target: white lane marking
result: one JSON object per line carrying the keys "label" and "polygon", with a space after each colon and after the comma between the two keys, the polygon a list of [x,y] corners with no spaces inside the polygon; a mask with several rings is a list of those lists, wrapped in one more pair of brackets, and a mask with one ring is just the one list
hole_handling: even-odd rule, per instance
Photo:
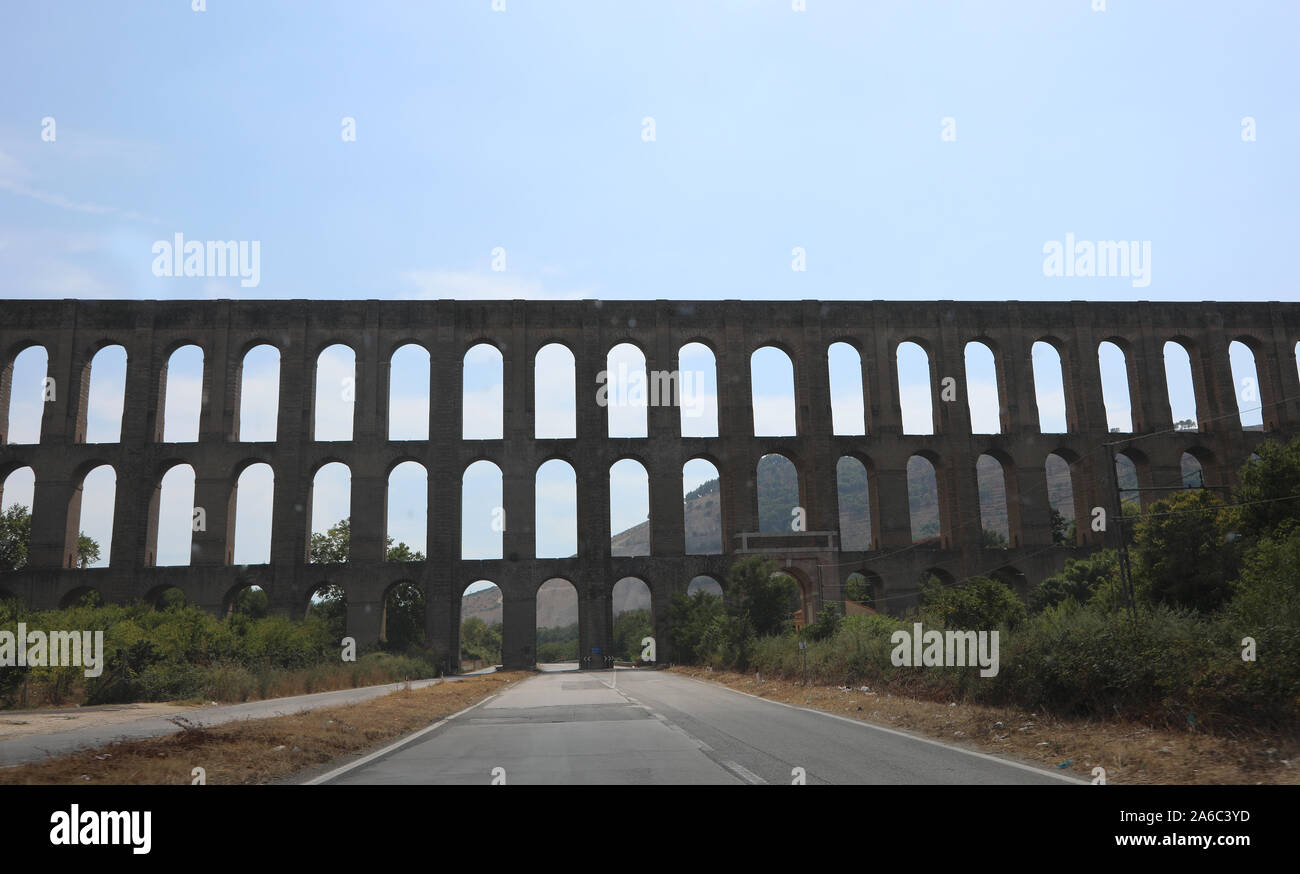
{"label": "white lane marking", "polygon": [[767,785],[767,781],[761,777],[739,764],[735,762],[727,760],[722,760],[721,764],[751,785]]}
{"label": "white lane marking", "polygon": [[512,683],[500,692],[495,693],[472,705],[446,717],[439,721],[351,763],[342,766],[308,781],[301,785],[321,785],[400,748],[445,725],[452,720],[494,699],[517,684]]}
{"label": "white lane marking", "polygon": [[717,688],[728,691],[763,702],[827,717],[865,728],[928,744],[1016,768],[1043,776],[1047,776],[1068,783],[1080,785],[1090,785],[1089,781],[981,752],[947,744],[943,742],[864,721],[841,716],[830,712],[788,704],[737,690],[723,684],[699,680],[692,677],[676,674],[680,678],[713,688]]}

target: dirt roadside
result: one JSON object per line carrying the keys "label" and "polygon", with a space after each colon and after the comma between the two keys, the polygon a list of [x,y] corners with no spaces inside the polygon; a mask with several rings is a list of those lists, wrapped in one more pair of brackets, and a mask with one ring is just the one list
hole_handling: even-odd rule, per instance
{"label": "dirt roadside", "polygon": [[411,690],[402,690],[354,704],[322,708],[292,715],[231,722],[212,727],[187,729],[164,737],[117,742],[99,748],[0,771],[0,785],[162,785],[191,784],[195,779],[194,768],[202,768],[207,785],[266,784],[367,751],[484,700],[532,673],[504,672],[472,677]]}

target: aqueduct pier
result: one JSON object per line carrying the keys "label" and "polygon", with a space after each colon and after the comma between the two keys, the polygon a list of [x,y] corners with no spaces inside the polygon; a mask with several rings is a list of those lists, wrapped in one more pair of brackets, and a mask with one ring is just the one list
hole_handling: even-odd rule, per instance
{"label": "aqueduct pier", "polygon": [[[571,301],[9,301],[1,303],[0,481],[19,468],[32,467],[35,482],[28,566],[0,576],[0,589],[38,608],[54,607],[89,586],[110,602],[146,599],[171,586],[205,609],[221,612],[242,587],[261,586],[274,612],[301,615],[321,583],[339,584],[347,594],[349,631],[361,644],[379,639],[387,590],[411,581],[427,593],[426,637],[440,654],[459,651],[460,598],[468,583],[490,579],[504,597],[503,659],[508,668],[533,665],[537,589],[547,578],[564,578],[578,590],[580,652],[611,651],[613,584],[624,577],[640,577],[652,591],[659,659],[670,659],[667,603],[697,575],[724,581],[729,564],[748,551],[780,559],[800,583],[810,615],[825,601],[842,599],[842,583],[855,570],[872,580],[880,604],[893,611],[915,603],[918,578],[927,571],[952,581],[983,573],[1001,576],[1024,590],[1112,536],[1079,524],[1074,546],[1052,546],[1044,460],[1053,452],[1070,463],[1075,518],[1085,523],[1095,506],[1114,507],[1114,470],[1104,443],[1131,436],[1108,432],[1097,349],[1106,340],[1124,351],[1134,438],[1115,448],[1135,464],[1144,504],[1182,486],[1180,459],[1186,451],[1200,462],[1207,485],[1229,485],[1258,440],[1300,432],[1299,305],[1286,303]],[[676,371],[680,347],[696,341],[710,348],[716,360],[718,434],[683,438],[676,407],[649,407],[645,438],[610,438],[595,389],[610,347],[629,342],[642,350],[648,370]],[[534,557],[534,483],[538,465],[558,457],[577,470],[577,555],[560,559]],[[412,459],[428,474],[427,561],[385,562],[385,491],[389,470]],[[482,458],[500,468],[506,524],[500,559],[461,559],[460,494],[463,471]],[[308,564],[313,474],[332,460],[351,469],[351,559],[345,564]],[[153,567],[160,478],[179,462],[195,470],[195,504],[207,510],[206,530],[194,532],[189,566]],[[389,363],[395,349],[417,343],[430,353],[429,438],[417,441],[387,440]],[[552,342],[572,352],[576,377],[576,438],[539,440],[534,433],[534,358]],[[637,459],[648,472],[651,532],[648,556],[611,555],[609,466],[623,457]],[[784,350],[793,365],[797,433],[781,437],[755,437],[751,403],[751,354],[764,345]],[[240,471],[262,461],[274,470],[270,562],[233,566],[234,496]],[[503,438],[470,441],[462,438],[462,375],[465,352],[483,342],[501,351]],[[355,352],[355,401],[351,441],[314,440],[314,391],[318,355],[333,343]],[[240,442],[239,421],[242,356],[261,343],[280,353],[277,436],[274,442]],[[681,467],[692,458],[707,458],[721,474],[722,553],[685,554]],[[44,404],[39,444],[9,444],[7,423],[14,358],[33,344],[45,347],[57,397]],[[202,405],[197,443],[162,443],[167,361],[173,350],[192,343],[203,350]],[[110,566],[78,570],[75,559],[82,482],[89,470],[111,464],[117,476]],[[118,443],[84,443],[91,358],[112,343],[126,348],[127,361],[121,436]],[[807,531],[759,535],[755,468],[766,453],[782,453],[795,464]],[[866,436],[836,436],[831,426],[827,348],[841,341],[859,352]],[[835,469],[844,455],[864,463],[870,488],[871,549],[841,549]],[[929,355],[933,434],[904,434],[896,349],[909,340]],[[986,344],[995,358],[1000,434],[972,434],[963,350],[971,340]],[[981,454],[996,458],[1004,473],[1010,548],[984,548],[975,463]],[[1059,354],[1065,398],[1066,432],[1041,433],[1030,347],[1045,341]],[[936,475],[941,525],[937,541],[912,542],[906,464],[916,454],[932,462]],[[1162,350],[1168,340],[1182,344],[1190,359],[1198,422],[1194,430],[1173,428]],[[1242,341],[1255,356],[1263,431],[1243,430],[1227,349]]]}

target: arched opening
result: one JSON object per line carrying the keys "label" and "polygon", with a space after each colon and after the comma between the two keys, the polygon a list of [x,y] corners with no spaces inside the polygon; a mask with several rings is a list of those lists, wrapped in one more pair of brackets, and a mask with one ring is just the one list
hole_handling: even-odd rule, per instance
{"label": "arched opening", "polygon": [[463,358],[462,387],[462,435],[464,439],[502,439],[504,432],[503,398],[504,394],[504,371],[503,356],[497,348],[487,343],[480,343],[469,349]]}
{"label": "arched opening", "polygon": [[965,345],[966,391],[972,434],[1001,434],[1001,406],[996,363],[993,351],[985,342],[971,341]]}
{"label": "arched opening", "polygon": [[163,443],[189,443],[198,441],[202,408],[204,356],[200,346],[190,344],[178,348],[172,352],[160,375],[160,392],[162,396],[157,424],[159,432],[157,438]]}
{"label": "arched opening", "polygon": [[70,520],[75,522],[77,533],[74,547],[66,557],[65,563],[68,567],[97,568],[110,566],[115,503],[116,473],[111,465],[104,464],[96,467],[87,473],[73,496],[69,514]]}
{"label": "arched opening", "polygon": [[258,462],[249,465],[240,472],[235,489],[233,529],[234,536],[226,562],[236,565],[270,564],[271,558],[272,511],[274,499],[274,471],[268,463]]}
{"label": "arched opening", "polygon": [[978,457],[976,467],[983,548],[1005,549],[1019,544],[1013,542],[1010,523],[1005,472],[1002,463],[991,455],[982,454]]}
{"label": "arched opening", "polygon": [[497,585],[487,580],[478,580],[466,587],[462,594],[460,606],[460,637],[459,670],[463,672],[475,671],[502,664],[503,616],[503,598],[501,590]]}
{"label": "arched opening", "polygon": [[390,471],[387,482],[386,533],[385,560],[390,561],[424,561],[426,549],[428,505],[428,475],[424,465],[413,461],[406,461],[397,465]]}
{"label": "arched opening", "polygon": [[611,556],[634,556],[650,554],[652,539],[649,514],[650,502],[648,473],[642,464],[634,459],[624,458],[611,465],[609,473],[610,500],[609,504],[610,542]]}
{"label": "arched opening", "polygon": [[399,581],[388,587],[385,593],[380,628],[380,642],[384,649],[395,652],[411,652],[423,649],[425,644],[426,597],[422,588],[412,581]]}
{"label": "arched opening", "polygon": [[908,497],[912,542],[938,546],[942,536],[940,512],[940,499],[937,476],[933,463],[922,455],[911,455],[907,465]]}
{"label": "arched opening", "polygon": [[5,418],[0,421],[0,442],[8,444],[39,444],[42,419],[47,396],[52,401],[57,401],[57,386],[47,386],[48,364],[48,353],[44,346],[33,345],[19,352],[0,375],[0,397],[8,393],[8,407],[0,412]]}
{"label": "arched opening", "polygon": [[832,429],[835,435],[853,436],[866,435],[864,398],[861,357],[857,349],[846,342],[835,342],[828,349],[829,388],[831,397]]}
{"label": "arched opening", "polygon": [[351,441],[353,436],[353,426],[356,390],[355,354],[353,349],[343,344],[336,344],[323,349],[317,357],[314,402],[313,441]]}
{"label": "arched opening", "polygon": [[1189,452],[1182,452],[1180,460],[1181,479],[1184,488],[1195,489],[1204,488],[1206,484],[1202,462]]}
{"label": "arched opening", "polygon": [[541,348],[535,357],[534,386],[535,433],[536,439],[576,439],[576,370],[575,357],[568,347],[559,343],[551,343]]}
{"label": "arched opening", "polygon": [[576,471],[568,462],[560,459],[552,459],[540,465],[535,476],[535,555],[539,558],[567,558],[577,555],[578,548]]}
{"label": "arched opening", "polygon": [[807,531],[806,516],[802,503],[797,469],[792,461],[781,453],[769,453],[762,456],[757,467],[757,492],[759,531],[763,533],[785,533]]}
{"label": "arched opening", "polygon": [[388,440],[429,440],[430,403],[430,355],[427,349],[419,344],[409,343],[396,349],[390,358],[389,369]]}
{"label": "arched opening", "polygon": [[242,442],[274,442],[277,438],[280,381],[280,352],[274,345],[260,344],[248,350],[242,361],[240,372],[239,418],[236,424],[237,439]]}
{"label": "arched opening", "polygon": [[350,557],[350,519],[351,475],[349,466],[340,462],[331,462],[320,467],[315,473],[310,496],[311,515],[309,520],[311,533],[308,562],[316,564],[331,564],[346,563]]}
{"label": "arched opening", "polygon": [[1254,352],[1247,344],[1235,339],[1229,345],[1229,356],[1235,390],[1235,394],[1242,428],[1248,431],[1265,431],[1262,407],[1262,393],[1257,371]]}
{"label": "arched opening", "polygon": [[543,583],[538,590],[536,600],[536,656],[538,664],[551,665],[565,665],[574,669],[578,669],[579,649],[579,615],[577,590],[568,580],[553,578]]}
{"label": "arched opening", "polygon": [[324,622],[332,640],[339,643],[347,633],[348,598],[342,586],[327,582],[323,582],[313,587],[308,596],[306,615],[309,619],[314,619]]}
{"label": "arched opening", "polygon": [[717,381],[716,358],[712,350],[702,343],[694,342],[683,345],[679,350],[678,361],[679,370],[680,416],[681,437],[718,437]]}
{"label": "arched opening", "polygon": [[634,577],[625,577],[616,582],[611,593],[613,628],[613,654],[616,659],[627,661],[640,661],[644,648],[642,642],[645,638],[654,638],[654,619],[652,594],[649,586],[641,579]]}
{"label": "arched opening", "polygon": [[181,589],[172,585],[164,585],[155,588],[146,594],[145,601],[151,605],[155,610],[162,612],[182,609],[187,606],[188,600]]}
{"label": "arched opening", "polygon": [[150,536],[146,566],[187,566],[191,564],[192,536],[194,528],[194,516],[195,470],[190,464],[180,463],[169,468],[156,485],[151,503],[151,515],[149,520]]}
{"label": "arched opening", "polygon": [[1056,453],[1050,453],[1045,460],[1045,476],[1047,484],[1049,508],[1049,521],[1053,544],[1071,546],[1078,544],[1078,535],[1076,522],[1077,516],[1071,466],[1064,457]]}
{"label": "arched opening", "polygon": [[1165,343],[1163,349],[1166,380],[1169,404],[1174,425],[1177,430],[1195,431],[1199,429],[1195,388],[1188,350],[1179,342],[1171,340]]}
{"label": "arched opening", "polygon": [[882,581],[878,575],[870,571],[855,571],[846,578],[844,586],[845,615],[877,612],[877,598],[882,592]]}
{"label": "arched opening", "polygon": [[59,602],[59,609],[69,609],[77,607],[97,607],[103,605],[103,600],[99,590],[89,586],[81,586],[73,589],[63,596]]}
{"label": "arched opening", "polygon": [[1016,568],[1009,566],[1004,566],[995,569],[989,573],[989,578],[1002,583],[1009,588],[1023,601],[1028,599],[1030,587],[1028,579],[1025,574]]}
{"label": "arched opening", "polygon": [[686,554],[721,554],[723,550],[723,531],[721,505],[720,477],[717,468],[707,459],[695,458],[687,461],[683,466],[683,504],[685,543]]}
{"label": "arched opening", "polygon": [[709,576],[701,575],[695,577],[689,582],[686,593],[688,597],[694,597],[698,594],[708,595],[722,600],[724,596],[723,589],[717,580]]}
{"label": "arched opening", "polygon": [[1039,339],[1032,345],[1031,354],[1040,433],[1065,433],[1069,431],[1061,357],[1057,348],[1051,343]]}
{"label": "arched opening", "polygon": [[796,421],[796,399],[793,364],[789,356],[781,349],[771,346],[764,346],[756,350],[751,357],[751,397],[754,425],[754,436],[794,436],[797,430]]}
{"label": "arched opening", "polygon": [[78,425],[78,442],[89,443],[120,443],[127,362],[127,351],[120,345],[109,345],[98,351],[83,371],[83,384],[86,388],[86,399],[79,410]]}
{"label": "arched opening", "polygon": [[226,594],[223,603],[223,616],[227,618],[236,615],[243,616],[253,619],[264,618],[269,615],[269,596],[263,588],[255,584],[239,583]]}
{"label": "arched opening", "polygon": [[896,361],[903,433],[911,435],[929,435],[935,432],[932,383],[928,353],[916,342],[904,341],[896,348]]}
{"label": "arched opening", "polygon": [[864,551],[873,549],[872,523],[870,494],[867,468],[859,459],[849,456],[842,456],[837,463],[837,488],[839,512],[840,549],[845,550]]}
{"label": "arched opening", "polygon": [[480,460],[469,465],[463,474],[461,496],[461,559],[499,559],[503,557],[503,533],[507,523],[503,501],[503,482],[501,469],[492,461]]}
{"label": "arched opening", "polygon": [[778,571],[772,574],[772,579],[784,585],[786,600],[780,611],[780,615],[769,617],[772,621],[770,627],[758,629],[760,636],[782,633],[787,622],[793,622],[795,628],[801,628],[816,621],[816,606],[811,588],[804,579],[783,571]]}
{"label": "arched opening", "polygon": [[1129,390],[1129,380],[1125,352],[1117,345],[1110,341],[1104,341],[1099,344],[1098,356],[1102,387],[1103,403],[1105,408],[1108,428],[1110,432],[1129,433],[1133,431],[1131,402]]}
{"label": "arched opening", "polygon": [[0,483],[0,508],[6,535],[0,538],[0,572],[17,570],[27,566],[30,546],[31,512],[35,478],[33,469],[29,466],[11,471]]}
{"label": "arched opening", "polygon": [[648,384],[645,356],[639,348],[629,343],[621,343],[608,350],[606,366],[605,381],[598,392],[598,402],[603,400],[607,416],[607,433],[610,438],[645,438],[648,434],[647,416]]}

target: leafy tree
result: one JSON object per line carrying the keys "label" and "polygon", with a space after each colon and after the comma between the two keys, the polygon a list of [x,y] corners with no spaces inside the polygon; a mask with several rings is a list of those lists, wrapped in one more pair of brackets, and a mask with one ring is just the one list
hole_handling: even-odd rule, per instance
{"label": "leafy tree", "polygon": [[850,601],[869,607],[874,607],[875,601],[875,591],[869,580],[861,575],[855,574],[850,576],[845,585],[845,597]]}
{"label": "leafy tree", "polygon": [[269,597],[263,589],[251,587],[245,588],[237,594],[232,605],[232,613],[255,619],[259,619],[267,617],[269,610]]}
{"label": "leafy tree", "polygon": [[1027,614],[1024,604],[1005,583],[985,577],[974,577],[962,585],[942,586],[932,575],[922,587],[921,603],[926,616],[946,628],[966,630],[989,630],[1006,627],[1014,629],[1023,622]]}
{"label": "leafy tree", "polygon": [[635,661],[640,659],[642,648],[641,642],[644,637],[654,637],[653,619],[650,610],[646,609],[626,610],[616,618],[614,626],[614,641],[613,650],[616,656],[624,660]]}
{"label": "leafy tree", "polygon": [[1064,570],[1059,574],[1046,579],[1030,593],[1030,604],[1033,610],[1040,611],[1060,603],[1067,598],[1073,598],[1080,604],[1087,603],[1099,585],[1118,572],[1117,554],[1112,550],[1103,550],[1081,559],[1068,558]]}
{"label": "leafy tree", "polygon": [[345,563],[349,560],[350,540],[350,519],[344,518],[328,529],[326,533],[312,532],[310,544],[310,562],[316,564],[336,564]]}
{"label": "leafy tree", "polygon": [[820,608],[816,621],[804,627],[803,636],[812,641],[820,641],[832,639],[840,629],[843,619],[842,608],[838,602],[829,601]]}
{"label": "leafy tree", "polygon": [[500,624],[488,625],[481,617],[470,617],[463,622],[461,628],[461,656],[463,660],[480,660],[491,666],[501,662],[502,632]]}
{"label": "leafy tree", "polygon": [[[24,505],[15,503],[0,514],[0,571],[16,570],[26,567],[31,533],[31,517],[29,509]],[[78,536],[78,566],[83,569],[99,560],[101,553],[98,542],[81,531]]]}
{"label": "leafy tree", "polygon": [[423,590],[415,583],[405,582],[392,586],[386,595],[385,606],[385,649],[403,651],[424,646],[425,640],[425,596]]}
{"label": "leafy tree", "polygon": [[1009,544],[1005,536],[1000,532],[988,529],[982,530],[982,547],[988,549],[1007,549]]}
{"label": "leafy tree", "polygon": [[1220,499],[1208,490],[1187,490],[1153,503],[1149,512],[1136,523],[1130,555],[1135,587],[1152,603],[1186,607],[1206,613],[1220,607],[1230,594],[1229,581],[1236,577],[1237,551],[1226,539],[1225,517]]}
{"label": "leafy tree", "polygon": [[779,571],[775,562],[763,556],[750,556],[733,564],[728,575],[726,610],[728,614],[746,623],[755,636],[779,635],[790,630],[793,616],[802,603],[798,587],[790,577]]}
{"label": "leafy tree", "polygon": [[14,504],[0,514],[0,570],[16,570],[26,566],[30,539],[31,517],[24,505]]}
{"label": "leafy tree", "polygon": [[701,589],[693,595],[682,593],[675,595],[669,606],[672,652],[674,661],[689,664],[701,663],[711,656],[704,643],[714,625],[726,618],[722,599]]}
{"label": "leafy tree", "polygon": [[1070,546],[1076,543],[1076,530],[1074,520],[1067,520],[1055,507],[1050,510],[1050,527],[1054,544]]}
{"label": "leafy tree", "polygon": [[1284,444],[1272,440],[1259,444],[1256,453],[1259,458],[1248,463],[1239,472],[1239,482],[1235,492],[1238,503],[1251,505],[1240,507],[1240,534],[1249,537],[1264,535],[1277,529],[1289,520],[1300,521],[1300,437]]}

